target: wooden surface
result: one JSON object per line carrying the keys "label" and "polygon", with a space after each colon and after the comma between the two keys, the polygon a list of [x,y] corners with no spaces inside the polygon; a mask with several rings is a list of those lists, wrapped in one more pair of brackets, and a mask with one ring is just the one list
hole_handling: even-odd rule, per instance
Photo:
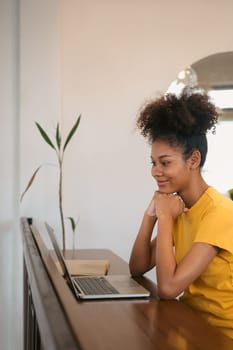
{"label": "wooden surface", "polygon": [[[143,277],[138,279],[141,283],[152,291],[152,296],[148,299],[135,300],[135,299],[95,301],[77,301],[73,295],[55,266],[53,259],[51,259],[51,255],[44,245],[35,227],[33,232],[37,237],[37,243],[42,251],[42,256],[47,268],[59,301],[62,306],[70,327],[79,347],[84,350],[132,350],[202,350],[206,349],[217,350],[233,350],[233,341],[226,337],[218,330],[209,325],[195,312],[178,301],[159,301],[156,297],[156,286],[149,280]],[[128,274],[129,272],[127,263],[112,252],[104,249],[102,250],[82,250],[75,252],[75,256],[80,259],[108,259],[110,262],[110,269],[109,274]],[[66,251],[66,258],[74,257],[74,251]]]}
{"label": "wooden surface", "polygon": [[[79,332],[79,339],[84,349],[92,350],[113,349],[156,350],[192,350],[196,349],[227,350],[233,349],[233,341],[208,324],[195,312],[180,302],[175,300],[171,301],[161,301],[156,298],[156,289],[154,283],[144,278],[139,278],[140,283],[152,291],[153,296],[149,299],[133,300],[98,301],[78,302],[77,309],[80,317],[77,325]],[[109,273],[128,273],[128,264],[109,250],[83,250],[76,252],[75,256],[80,259],[91,258],[103,258],[109,259],[111,268]],[[73,252],[71,251],[65,253],[67,258],[72,256]]]}
{"label": "wooden surface", "polygon": [[77,338],[75,338],[62,306],[58,300],[56,292],[48,274],[34,240],[30,229],[25,219],[21,221],[22,227],[23,252],[24,270],[24,350],[78,350],[79,349]]}

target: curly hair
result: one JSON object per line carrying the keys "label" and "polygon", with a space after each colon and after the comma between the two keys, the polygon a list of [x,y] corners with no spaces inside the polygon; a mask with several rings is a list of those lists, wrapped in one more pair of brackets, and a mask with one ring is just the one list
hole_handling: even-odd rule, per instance
{"label": "curly hair", "polygon": [[183,150],[183,155],[186,159],[191,155],[194,150],[198,149],[201,154],[201,167],[203,166],[206,158],[207,150],[207,142],[206,133],[209,130],[215,133],[216,124],[218,120],[219,115],[216,108],[207,94],[196,91],[192,89],[184,89],[181,95],[178,97],[174,94],[170,93],[148,103],[141,109],[136,124],[142,135],[151,143],[158,139],[166,141],[173,146],[180,146]]}

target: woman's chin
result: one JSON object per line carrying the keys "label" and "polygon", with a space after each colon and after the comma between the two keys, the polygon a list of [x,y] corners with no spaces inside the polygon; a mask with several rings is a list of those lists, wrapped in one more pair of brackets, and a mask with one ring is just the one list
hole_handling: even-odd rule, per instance
{"label": "woman's chin", "polygon": [[168,194],[175,193],[177,192],[175,190],[164,186],[160,186],[158,190],[160,193]]}

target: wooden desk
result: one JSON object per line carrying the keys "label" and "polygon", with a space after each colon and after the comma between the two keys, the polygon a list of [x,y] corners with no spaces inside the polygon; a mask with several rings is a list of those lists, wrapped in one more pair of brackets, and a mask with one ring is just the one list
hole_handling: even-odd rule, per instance
{"label": "wooden desk", "polygon": [[[34,272],[30,266],[30,249],[34,248],[33,253],[38,248],[27,226],[24,221],[23,233],[25,268],[27,275],[27,284],[30,288],[34,306],[41,346],[35,349],[46,349],[51,350],[56,349],[109,350],[153,350],[200,350],[204,349],[219,350],[233,350],[233,342],[219,331],[208,324],[196,313],[178,301],[160,301],[156,299],[156,286],[149,280],[143,277],[137,280],[152,291],[151,298],[137,300],[133,299],[96,301],[77,301],[56,268],[50,253],[39,239],[40,252],[48,279],[46,281],[48,291],[52,288],[48,295],[49,301],[40,297],[40,303],[36,302],[38,298],[38,291],[34,293],[40,284],[40,280],[32,275],[36,273],[34,265]],[[92,258],[109,259],[111,268],[109,273],[116,274],[129,273],[128,264],[109,250],[81,250],[76,252],[78,257],[87,259]],[[72,252],[66,252],[66,257],[71,257]],[[51,332],[51,324],[55,324]],[[63,337],[59,336],[61,330]],[[35,348],[24,348],[31,350]]]}

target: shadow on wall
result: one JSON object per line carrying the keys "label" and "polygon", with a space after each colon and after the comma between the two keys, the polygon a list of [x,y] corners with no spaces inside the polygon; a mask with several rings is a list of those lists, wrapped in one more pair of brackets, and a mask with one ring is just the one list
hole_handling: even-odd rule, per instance
{"label": "shadow on wall", "polygon": [[0,221],[0,266],[1,264],[0,280],[0,329],[1,347],[8,349],[10,348],[10,336],[9,331],[11,328],[11,306],[12,300],[11,296],[12,280],[12,236],[13,226],[12,221]]}
{"label": "shadow on wall", "polygon": [[6,221],[1,221],[0,224],[0,237],[4,234],[8,232],[10,233],[12,229],[13,224],[12,221],[13,220],[8,220]]}
{"label": "shadow on wall", "polygon": [[[15,349],[22,350],[22,281],[21,251],[20,253],[21,242],[18,228],[14,220],[4,220],[0,222],[0,264],[1,268],[0,277],[0,329],[1,349]],[[17,340],[17,344],[13,343]]]}

